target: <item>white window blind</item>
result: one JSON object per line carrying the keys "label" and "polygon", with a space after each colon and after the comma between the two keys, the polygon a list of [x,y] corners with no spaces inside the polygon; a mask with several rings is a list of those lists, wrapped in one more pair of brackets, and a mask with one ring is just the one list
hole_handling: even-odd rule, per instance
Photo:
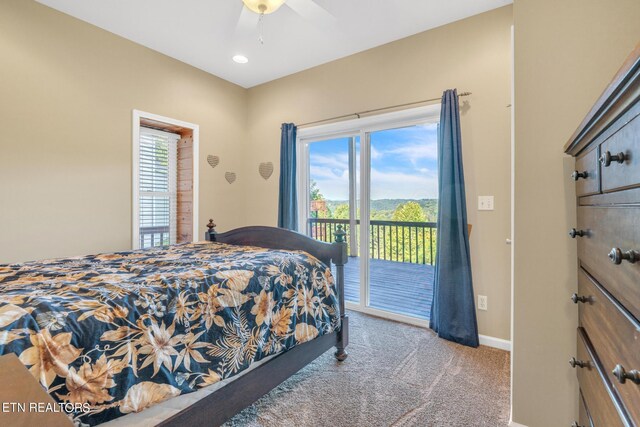
{"label": "white window blind", "polygon": [[172,244],[176,243],[177,213],[177,142],[180,137],[179,135],[147,128],[140,128],[139,151],[139,197],[138,201],[140,248],[146,248]]}

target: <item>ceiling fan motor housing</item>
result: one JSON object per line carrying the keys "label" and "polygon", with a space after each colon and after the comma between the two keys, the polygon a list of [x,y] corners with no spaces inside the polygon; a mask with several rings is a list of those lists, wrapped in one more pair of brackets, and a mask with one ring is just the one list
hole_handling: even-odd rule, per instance
{"label": "ceiling fan motor housing", "polygon": [[247,8],[256,13],[261,14],[269,14],[275,12],[278,8],[284,4],[286,0],[243,0],[243,2]]}

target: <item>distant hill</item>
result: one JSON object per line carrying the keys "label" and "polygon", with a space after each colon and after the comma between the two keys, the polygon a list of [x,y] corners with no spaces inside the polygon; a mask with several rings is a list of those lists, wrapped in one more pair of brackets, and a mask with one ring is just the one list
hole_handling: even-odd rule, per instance
{"label": "distant hill", "polygon": [[[438,199],[380,199],[371,201],[371,215],[372,219],[387,220],[391,220],[393,213],[398,206],[411,201],[416,202],[421,206],[427,218],[427,222],[437,222],[437,209]],[[327,207],[331,212],[335,212],[338,206],[348,204],[348,200],[327,200]]]}

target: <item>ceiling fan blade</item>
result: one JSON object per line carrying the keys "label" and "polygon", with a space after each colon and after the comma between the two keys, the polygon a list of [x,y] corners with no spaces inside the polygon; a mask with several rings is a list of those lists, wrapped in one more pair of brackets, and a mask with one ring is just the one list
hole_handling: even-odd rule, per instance
{"label": "ceiling fan blade", "polygon": [[320,26],[332,26],[336,24],[336,18],[325,9],[312,0],[287,0],[285,4],[294,11],[305,19]]}
{"label": "ceiling fan blade", "polygon": [[258,28],[259,15],[251,11],[243,5],[239,18],[237,23],[235,32],[236,36],[246,36],[256,32],[257,26]]}

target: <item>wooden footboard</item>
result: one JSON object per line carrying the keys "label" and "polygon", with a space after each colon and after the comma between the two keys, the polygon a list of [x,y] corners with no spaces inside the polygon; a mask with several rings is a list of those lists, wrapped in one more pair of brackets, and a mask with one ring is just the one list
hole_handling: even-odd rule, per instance
{"label": "wooden footboard", "polygon": [[337,240],[333,243],[321,242],[296,232],[278,228],[259,226],[238,228],[224,233],[216,233],[215,225],[211,219],[206,234],[206,240],[237,245],[244,245],[283,250],[302,250],[312,255],[329,266],[332,262],[336,267],[336,288],[338,293],[341,323],[337,331],[320,337],[300,345],[275,357],[267,362],[159,424],[164,427],[189,425],[204,426],[216,426],[222,424],[238,412],[250,405],[332,347],[336,347],[335,356],[340,362],[347,358],[346,346],[348,345],[348,317],[345,313],[344,286],[344,266],[348,260],[347,245],[345,241],[345,233],[340,225],[335,233]]}
{"label": "wooden footboard", "polygon": [[335,242],[327,243],[316,240],[300,233],[280,228],[263,226],[252,226],[239,228],[223,233],[219,233],[215,231],[216,224],[210,219],[207,232],[205,234],[206,240],[230,244],[262,247],[271,249],[290,250],[302,250],[312,255],[329,266],[333,263],[336,267],[336,286],[338,294],[341,317],[341,328],[338,334],[339,342],[336,346],[336,358],[341,361],[347,358],[347,353],[345,349],[348,344],[348,318],[345,313],[344,284],[344,266],[348,260],[347,244],[345,238],[346,234],[339,224],[337,228]]}

